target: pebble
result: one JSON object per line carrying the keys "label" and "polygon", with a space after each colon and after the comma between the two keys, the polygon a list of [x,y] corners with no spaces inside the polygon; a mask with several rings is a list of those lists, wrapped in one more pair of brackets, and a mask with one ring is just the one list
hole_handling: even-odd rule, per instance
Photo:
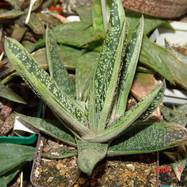
{"label": "pebble", "polygon": [[135,166],[132,164],[127,164],[126,166],[129,170],[134,171],[135,171]]}

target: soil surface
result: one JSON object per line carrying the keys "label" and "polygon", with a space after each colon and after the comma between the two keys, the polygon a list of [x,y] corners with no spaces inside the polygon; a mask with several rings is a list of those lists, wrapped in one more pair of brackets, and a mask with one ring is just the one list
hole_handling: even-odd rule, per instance
{"label": "soil surface", "polygon": [[[56,160],[52,160],[44,158],[40,159],[35,162],[35,166],[33,172],[33,183],[38,186],[47,187],[128,187],[132,187],[136,186],[141,187],[153,187],[157,186],[156,169],[156,157],[154,153],[149,155],[142,156],[133,156],[129,159],[127,158],[131,157],[111,158],[105,160],[98,164],[93,173],[92,176],[89,177],[80,172],[77,166],[77,161],[76,157],[72,157],[63,159]],[[62,148],[63,145],[50,141],[42,141],[40,145],[44,144],[44,147],[42,149],[44,153],[48,152],[55,153],[51,150],[57,150],[57,147]]]}

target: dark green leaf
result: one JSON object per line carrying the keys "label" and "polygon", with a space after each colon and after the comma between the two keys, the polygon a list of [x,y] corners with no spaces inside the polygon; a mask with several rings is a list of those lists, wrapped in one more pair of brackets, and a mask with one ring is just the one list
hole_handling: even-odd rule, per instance
{"label": "dark green leaf", "polygon": [[13,171],[9,173],[8,174],[1,177],[0,178],[0,186],[3,187],[7,187],[10,182],[14,179],[17,174],[18,174],[19,170],[15,170],[17,171]]}
{"label": "dark green leaf", "polygon": [[19,145],[16,144],[0,143],[0,166],[1,164],[0,171],[0,176],[4,175],[5,174],[18,166],[26,161],[30,161],[34,158],[33,157],[35,150],[35,148],[27,146]]}
{"label": "dark green leaf", "polygon": [[65,68],[62,60],[59,53],[59,48],[55,39],[54,38],[53,33],[49,30],[47,28],[46,37],[46,46],[47,56],[49,68],[50,75],[56,82],[59,88],[64,91],[67,95],[75,96],[75,88],[72,82],[69,78],[69,76],[67,71]]}
{"label": "dark green leaf", "polygon": [[0,83],[0,97],[4,98],[11,101],[23,104],[27,104],[26,103],[22,98],[9,88],[6,86]]}
{"label": "dark green leaf", "polygon": [[79,15],[81,22],[84,22],[90,25],[92,24],[92,17],[91,8],[88,6],[80,6],[82,7],[77,7],[75,11],[77,11],[75,12]]}
{"label": "dark green leaf", "polygon": [[131,109],[126,112],[124,116],[121,117],[112,123],[109,127],[102,131],[101,131],[94,136],[94,137],[89,136],[83,137],[86,139],[87,139],[92,142],[106,142],[111,140],[122,134],[125,130],[137,120],[149,107],[152,103],[153,100],[155,99],[159,100],[162,95],[162,93],[160,96],[160,90],[162,90],[163,86],[163,84],[161,84],[155,87],[148,95],[144,97],[142,101],[141,101],[137,104]]}
{"label": "dark green leaf", "polygon": [[60,125],[56,124],[56,125],[50,123],[43,119],[38,118],[34,117],[31,117],[19,114],[20,117],[19,120],[24,122],[28,124],[26,125],[33,127],[33,128],[38,130],[55,138],[61,141],[70,145],[76,146],[75,145],[75,141],[73,136],[66,130]]}
{"label": "dark green leaf", "polygon": [[124,115],[128,98],[133,81],[135,75],[137,64],[139,59],[139,55],[141,50],[141,46],[143,37],[144,27],[144,21],[143,17],[142,17],[139,24],[132,35],[132,37],[127,48],[127,52],[126,50],[127,55],[125,59],[124,66],[122,70],[122,79],[120,80],[121,82],[118,99],[117,101],[116,112],[117,117],[120,117]]}
{"label": "dark green leaf", "polygon": [[82,172],[86,173],[87,175],[91,175],[92,172],[96,164],[100,161],[105,157],[107,152],[108,144],[92,143],[81,141],[78,140],[77,142],[78,150],[78,165]]}
{"label": "dark green leaf", "polygon": [[77,47],[82,48],[88,47],[90,44],[95,43],[98,41],[99,41],[104,38],[104,33],[102,32],[95,32],[93,28],[94,27],[92,27],[86,23],[82,22],[74,22],[76,23],[71,22],[73,23],[68,23],[54,27],[53,31],[56,39],[59,43],[73,46]]}
{"label": "dark green leaf", "polygon": [[89,88],[95,71],[96,61],[97,56],[98,58],[98,53],[94,52],[88,52],[83,54],[77,59],[76,72],[76,98],[80,100],[86,101],[88,97]]}
{"label": "dark green leaf", "polygon": [[[110,22],[109,30],[103,45],[103,49],[98,60],[98,61],[93,81],[91,88],[90,95],[91,95],[90,100],[91,109],[89,113],[90,117],[90,125],[94,128],[104,129],[111,109],[119,77],[119,73],[121,68],[121,55],[126,35],[126,23],[124,11],[120,0],[119,0],[112,3]],[[97,123],[95,120],[97,115],[99,117],[99,121]]]}
{"label": "dark green leaf", "polygon": [[2,21],[16,18],[22,15],[24,12],[23,12],[19,10],[14,10],[16,9],[10,10],[5,11],[1,9],[0,10],[0,21]]}
{"label": "dark green leaf", "polygon": [[21,4],[20,0],[4,0],[7,2],[13,7],[16,9],[20,9]]}
{"label": "dark green leaf", "polygon": [[176,108],[171,109],[171,108],[165,106],[161,106],[161,111],[163,116],[166,121],[170,122],[174,122],[179,124],[185,127],[187,123],[187,105],[185,104],[186,105],[182,105]]}
{"label": "dark green leaf", "polygon": [[[168,21],[164,20],[151,17],[145,16],[144,21],[145,22],[144,33],[145,34],[147,35],[148,34],[155,29],[160,26],[165,24],[166,26],[167,22]],[[140,14],[133,12],[131,12],[127,11],[127,17],[129,25],[129,31],[131,34],[134,30],[136,25],[137,25],[138,21],[141,16]]]}
{"label": "dark green leaf", "polygon": [[140,59],[141,63],[151,68],[162,75],[164,77],[169,81],[172,83],[176,83],[180,85],[184,88],[187,89],[187,72],[186,74],[187,65],[178,59],[167,49],[161,47],[153,43],[146,37],[144,37],[142,49]]}
{"label": "dark green leaf", "polygon": [[175,124],[170,124],[164,121],[159,123],[154,123],[128,138],[120,139],[119,142],[116,142],[109,147],[108,154],[110,156],[124,155],[131,154],[137,154],[148,153],[162,150],[177,146],[178,144],[183,142],[187,140],[187,130],[183,127],[179,125]]}
{"label": "dark green leaf", "polygon": [[48,73],[41,69],[29,53],[25,49],[23,46],[13,39],[7,38],[5,42],[5,50],[10,62],[14,67],[17,71],[29,85],[37,94],[38,96],[42,98],[45,102],[55,113],[58,117],[68,123],[68,124],[65,123],[67,128],[73,130],[79,135],[88,134],[89,130],[82,124],[85,124],[87,120],[83,109],[77,104],[75,100],[72,99],[61,90],[59,89],[54,80],[49,77]]}

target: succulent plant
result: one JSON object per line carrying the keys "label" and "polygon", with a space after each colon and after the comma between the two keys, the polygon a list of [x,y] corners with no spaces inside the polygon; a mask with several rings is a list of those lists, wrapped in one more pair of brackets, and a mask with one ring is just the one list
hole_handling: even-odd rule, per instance
{"label": "succulent plant", "polygon": [[37,63],[24,47],[15,40],[10,38],[6,38],[5,45],[6,54],[10,62],[19,74],[31,88],[49,107],[61,122],[61,125],[52,124],[43,119],[25,116],[20,114],[20,120],[37,129],[67,144],[77,147],[78,159],[78,167],[85,173],[90,175],[98,162],[107,156],[114,156],[132,154],[148,153],[165,149],[175,146],[187,139],[187,132],[185,128],[176,124],[169,124],[165,122],[155,123],[142,123],[159,104],[162,99],[164,88],[164,83],[160,83],[142,100],[136,105],[128,110],[126,108],[131,87],[136,70],[142,43],[144,23],[143,16],[140,20],[128,43],[127,41],[127,21],[123,7],[120,0],[113,0],[111,11],[110,23],[106,38],[103,45],[103,49],[101,53],[94,71],[94,75],[89,86],[89,98],[84,102],[79,99],[76,95],[76,85],[69,79],[67,70],[64,67],[63,63],[59,57],[57,41],[55,41],[52,31],[47,29],[46,36],[46,50],[49,67],[49,74],[44,70],[39,67]]}

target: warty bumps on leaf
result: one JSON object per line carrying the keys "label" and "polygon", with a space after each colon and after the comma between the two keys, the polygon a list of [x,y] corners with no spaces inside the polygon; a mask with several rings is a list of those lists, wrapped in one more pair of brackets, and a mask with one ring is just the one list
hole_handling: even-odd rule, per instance
{"label": "warty bumps on leaf", "polygon": [[[141,17],[136,29],[132,35],[130,40],[127,40],[127,21],[121,0],[113,0],[111,10],[110,20],[107,35],[103,45],[103,49],[98,59],[93,78],[90,82],[89,91],[89,99],[84,104],[86,107],[82,107],[84,102],[76,98],[72,83],[69,79],[68,73],[64,67],[59,55],[58,46],[52,32],[48,28],[46,35],[46,50],[49,67],[49,74],[38,66],[37,62],[33,58],[26,50],[23,46],[13,39],[7,38],[5,42],[5,49],[9,61],[19,74],[31,88],[50,108],[61,122],[61,126],[50,123],[43,119],[26,116],[20,114],[20,120],[37,129],[67,144],[77,147],[78,159],[78,165],[81,171],[90,175],[98,162],[107,156],[147,153],[166,149],[177,145],[186,140],[187,136],[186,129],[176,124],[169,125],[165,122],[144,124],[140,119],[144,119],[158,106],[162,99],[164,90],[164,83],[160,83],[145,97],[135,106],[129,110],[126,110],[127,101],[135,74],[141,48],[144,26],[144,18]],[[61,79],[64,83],[62,85]]]}

